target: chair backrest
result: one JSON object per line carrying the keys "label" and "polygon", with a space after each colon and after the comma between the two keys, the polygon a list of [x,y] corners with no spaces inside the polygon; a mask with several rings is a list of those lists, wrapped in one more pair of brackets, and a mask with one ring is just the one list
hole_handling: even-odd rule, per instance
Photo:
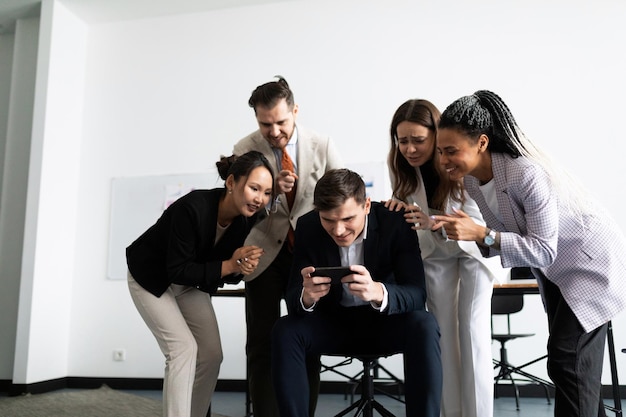
{"label": "chair backrest", "polygon": [[524,305],[524,301],[523,294],[513,294],[499,295],[495,294],[492,296],[491,303],[492,315],[502,315],[516,313],[522,310]]}
{"label": "chair backrest", "polygon": [[493,315],[506,315],[507,319],[506,323],[507,325],[507,334],[511,334],[511,328],[510,315],[518,312],[522,310],[524,303],[523,294],[503,294],[505,295],[494,294],[491,301],[492,315],[491,325],[492,329],[492,336],[493,334]]}

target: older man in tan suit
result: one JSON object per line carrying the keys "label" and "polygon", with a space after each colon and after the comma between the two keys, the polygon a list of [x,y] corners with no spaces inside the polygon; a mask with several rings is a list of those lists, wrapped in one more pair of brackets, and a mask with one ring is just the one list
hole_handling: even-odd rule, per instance
{"label": "older man in tan suit", "polygon": [[[257,245],[265,249],[255,273],[246,276],[247,361],[250,393],[255,417],[277,417],[278,411],[270,377],[270,358],[271,352],[270,339],[271,329],[280,316],[280,302],[284,297],[292,260],[293,234],[298,218],[312,209],[313,192],[318,179],[331,169],[343,167],[341,159],[330,138],[307,129],[296,123],[298,107],[294,102],[293,94],[284,78],[278,76],[278,80],[259,85],[250,96],[249,105],[254,109],[259,129],[237,142],[232,152],[237,155],[253,150],[261,151],[274,167],[280,195],[270,207],[268,216],[253,228],[246,241],[246,245]],[[311,376],[319,382],[318,366],[311,364]],[[311,405],[315,407],[316,393],[313,389]]]}

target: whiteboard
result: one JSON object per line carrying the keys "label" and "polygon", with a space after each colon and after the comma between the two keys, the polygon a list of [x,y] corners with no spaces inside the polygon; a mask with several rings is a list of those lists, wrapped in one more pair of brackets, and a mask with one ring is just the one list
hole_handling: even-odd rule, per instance
{"label": "whiteboard", "polygon": [[[206,173],[145,176],[113,178],[111,184],[111,203],[107,274],[107,278],[113,280],[125,280],[127,276],[127,269],[125,249],[160,217],[166,207],[180,197],[193,189],[210,189],[224,186],[224,182],[215,169]],[[386,164],[382,162],[348,163],[347,167],[360,174],[366,184],[367,194],[374,201],[379,201],[391,194],[387,192],[386,171]]]}
{"label": "whiteboard", "polygon": [[366,192],[368,197],[373,201],[378,201],[390,199],[391,194],[391,187],[388,180],[388,172],[386,162],[366,162],[364,163],[351,163],[347,164],[347,168],[359,173],[362,177],[366,185]]}
{"label": "whiteboard", "polygon": [[219,176],[216,169],[206,173],[113,178],[111,184],[111,202],[107,278],[115,280],[125,280],[127,275],[127,269],[125,249],[158,219],[166,207],[177,198],[194,189],[207,189],[223,187],[224,182]]}

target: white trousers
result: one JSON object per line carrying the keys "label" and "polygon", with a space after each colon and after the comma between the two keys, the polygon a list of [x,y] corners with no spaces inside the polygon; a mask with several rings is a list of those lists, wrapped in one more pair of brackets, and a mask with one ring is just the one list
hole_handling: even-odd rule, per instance
{"label": "white trousers", "polygon": [[424,260],[427,289],[427,306],[437,320],[440,327],[441,360],[443,367],[443,383],[441,417],[493,417],[493,372],[491,342],[491,299],[493,288],[492,280],[487,268],[477,260],[460,249],[457,243],[452,241],[437,240],[435,251]]}
{"label": "white trousers", "polygon": [[129,273],[128,282],[130,293],[134,303],[141,316],[155,337],[162,352],[166,358],[165,365],[163,396],[164,417],[206,417],[215,388],[223,356],[216,317],[209,295],[192,287],[172,284],[161,297],[156,297],[138,284]]}

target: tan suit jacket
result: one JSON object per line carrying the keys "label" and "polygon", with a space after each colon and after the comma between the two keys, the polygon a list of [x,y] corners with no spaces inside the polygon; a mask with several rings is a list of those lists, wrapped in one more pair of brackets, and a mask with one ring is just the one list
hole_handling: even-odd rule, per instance
{"label": "tan suit jacket", "polygon": [[[279,252],[286,238],[290,222],[295,231],[298,218],[313,209],[313,193],[317,181],[329,170],[344,167],[338,152],[329,136],[322,135],[296,124],[298,132],[296,172],[298,176],[295,200],[291,212],[287,205],[287,200],[285,194],[280,194],[276,212],[271,213],[254,227],[245,241],[245,245],[257,245],[264,249],[264,253],[255,272],[245,277],[244,281],[249,281],[255,278],[271,264]],[[276,175],[279,171],[279,163],[269,142],[257,130],[239,141],[234,145],[233,154],[240,155],[251,150],[255,150],[263,153],[273,167]]]}

